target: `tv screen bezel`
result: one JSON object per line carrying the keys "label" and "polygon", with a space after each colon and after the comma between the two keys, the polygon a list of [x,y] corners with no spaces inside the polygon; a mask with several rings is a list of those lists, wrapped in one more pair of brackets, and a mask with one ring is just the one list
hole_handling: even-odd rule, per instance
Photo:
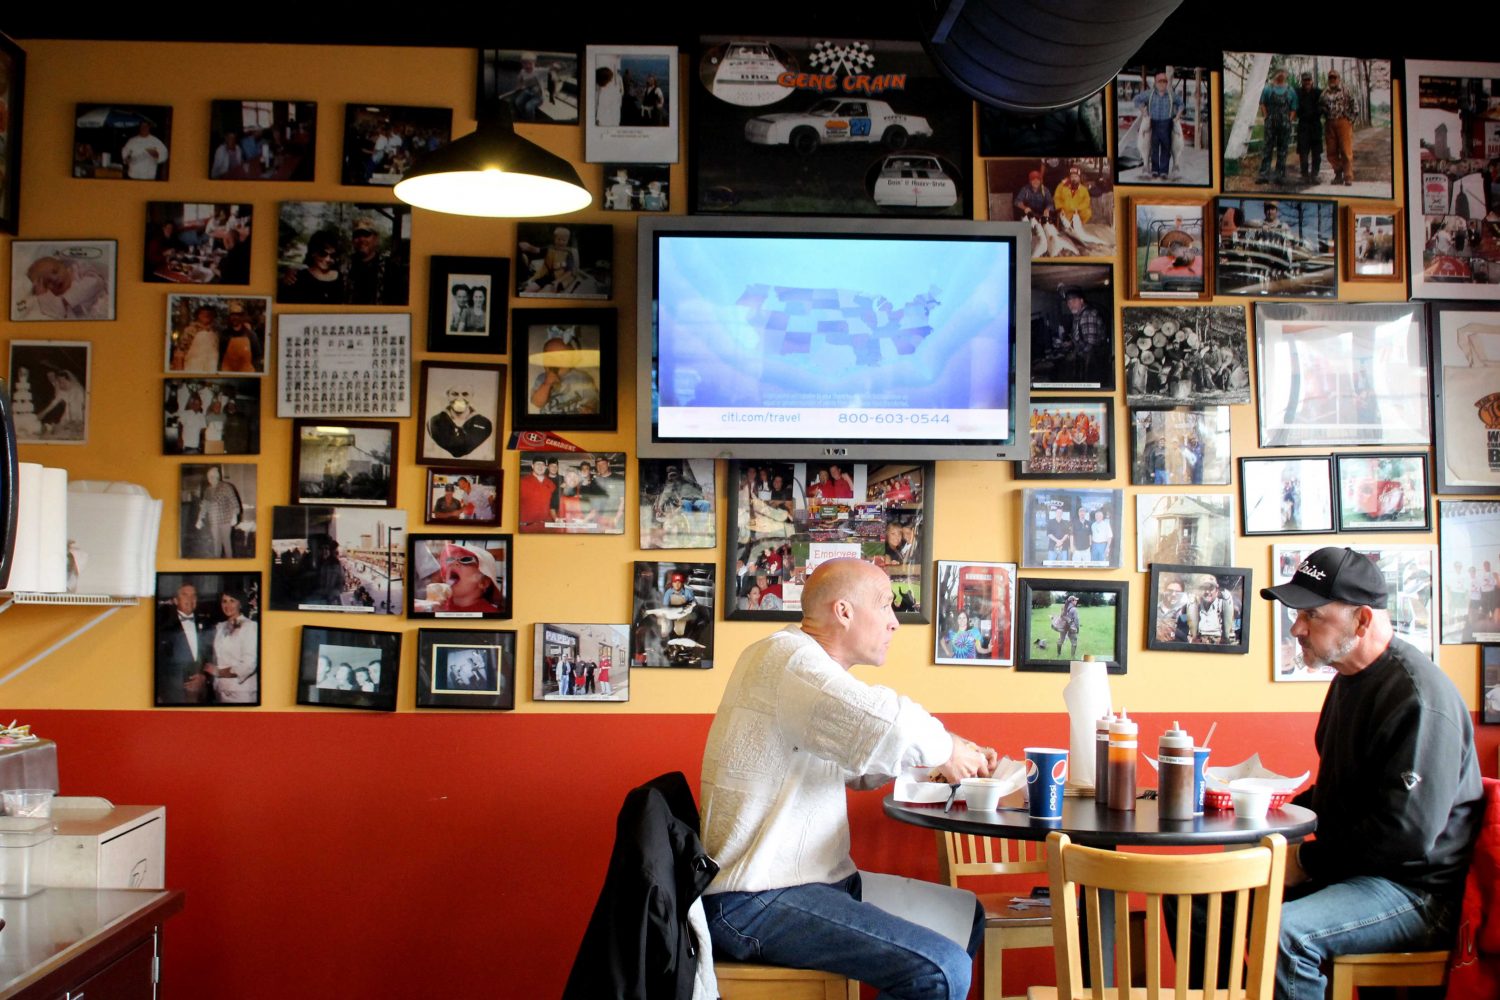
{"label": "tv screen bezel", "polygon": [[[1028,428],[1030,369],[1030,229],[1021,223],[962,220],[927,220],[872,218],[802,218],[743,216],[675,216],[639,219],[637,265],[637,451],[640,458],[807,459],[842,458],[861,461],[904,460],[1020,460],[1029,456]],[[1011,306],[1010,425],[1007,437],[989,441],[905,440],[813,441],[766,438],[730,441],[657,437],[654,417],[657,289],[657,247],[659,236],[694,233],[710,236],[819,236],[831,238],[888,237],[988,238],[1011,243]]]}

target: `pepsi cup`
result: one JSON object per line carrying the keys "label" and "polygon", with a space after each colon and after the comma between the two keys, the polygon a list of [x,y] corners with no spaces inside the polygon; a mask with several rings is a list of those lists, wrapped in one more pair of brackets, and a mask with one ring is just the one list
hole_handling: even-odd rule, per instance
{"label": "pepsi cup", "polygon": [[1028,792],[1028,812],[1032,818],[1050,820],[1060,819],[1062,814],[1063,795],[1068,773],[1068,749],[1029,747],[1024,749],[1025,757],[1025,769]]}
{"label": "pepsi cup", "polygon": [[1209,757],[1209,747],[1194,747],[1194,815],[1200,815],[1204,814],[1206,768]]}

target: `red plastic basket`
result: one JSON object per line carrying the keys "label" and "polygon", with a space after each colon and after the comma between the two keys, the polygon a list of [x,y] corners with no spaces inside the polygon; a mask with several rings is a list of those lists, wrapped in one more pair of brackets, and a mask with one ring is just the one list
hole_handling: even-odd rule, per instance
{"label": "red plastic basket", "polygon": [[[1205,801],[1205,808],[1223,811],[1232,810],[1232,799],[1230,793],[1226,790],[1212,789],[1205,789],[1204,793]],[[1287,792],[1278,792],[1271,795],[1269,802],[1268,809],[1275,810],[1285,805],[1291,798],[1293,793]]]}

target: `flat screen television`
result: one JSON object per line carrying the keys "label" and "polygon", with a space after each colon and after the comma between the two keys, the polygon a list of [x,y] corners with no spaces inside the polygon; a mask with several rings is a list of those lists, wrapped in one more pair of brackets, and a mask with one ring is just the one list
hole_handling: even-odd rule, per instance
{"label": "flat screen television", "polygon": [[1018,459],[1026,457],[1029,354],[1029,300],[1030,234],[1019,224],[948,220],[719,217],[664,217],[639,220],[637,451],[644,457],[919,459]]}

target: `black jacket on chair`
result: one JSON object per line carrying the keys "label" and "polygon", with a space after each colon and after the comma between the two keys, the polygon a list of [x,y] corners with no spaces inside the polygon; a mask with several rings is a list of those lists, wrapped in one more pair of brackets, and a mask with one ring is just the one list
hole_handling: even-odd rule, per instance
{"label": "black jacket on chair", "polygon": [[717,874],[718,865],[706,855],[700,841],[698,812],[690,789],[682,772],[670,772],[630,791],[618,816],[615,841],[606,878],[564,990],[563,1000],[692,1000],[697,948],[688,926],[688,909]]}

